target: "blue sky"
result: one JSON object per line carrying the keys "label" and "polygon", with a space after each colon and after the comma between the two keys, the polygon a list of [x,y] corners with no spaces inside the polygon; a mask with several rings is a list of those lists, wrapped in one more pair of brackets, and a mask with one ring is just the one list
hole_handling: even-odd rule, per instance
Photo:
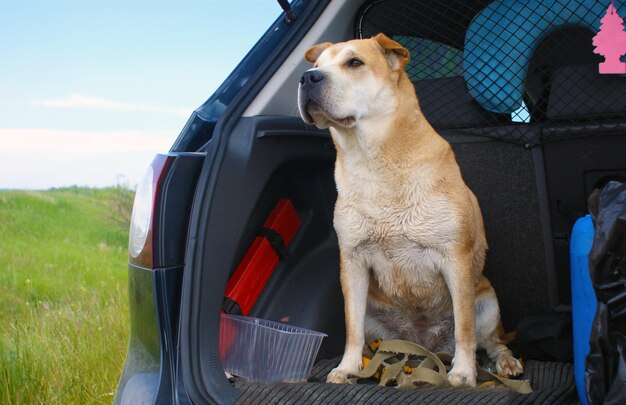
{"label": "blue sky", "polygon": [[191,112],[208,98],[281,12],[276,0],[0,0],[0,188],[20,188],[37,189],[73,185],[106,186],[121,181],[136,185],[155,153],[167,151],[181,130]]}

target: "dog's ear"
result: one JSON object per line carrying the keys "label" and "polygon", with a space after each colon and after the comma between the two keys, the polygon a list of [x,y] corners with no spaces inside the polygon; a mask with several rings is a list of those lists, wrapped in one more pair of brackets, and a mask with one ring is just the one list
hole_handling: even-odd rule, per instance
{"label": "dog's ear", "polygon": [[318,44],[308,49],[305,53],[305,60],[306,60],[311,63],[316,63],[317,60],[323,51],[334,44],[327,42],[324,43]]}
{"label": "dog's ear", "polygon": [[404,69],[405,65],[409,62],[410,58],[410,52],[399,43],[391,39],[384,34],[380,33],[373,38],[383,49],[385,53],[386,58],[390,66],[394,70],[399,70]]}

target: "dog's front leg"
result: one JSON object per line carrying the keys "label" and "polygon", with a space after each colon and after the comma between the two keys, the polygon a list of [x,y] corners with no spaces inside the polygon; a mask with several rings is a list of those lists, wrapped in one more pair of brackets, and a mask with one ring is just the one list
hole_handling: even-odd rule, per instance
{"label": "dog's front leg", "polygon": [[352,253],[340,248],[340,278],[344,299],[346,331],[346,343],[343,357],[339,365],[328,374],[327,383],[346,383],[349,375],[360,371],[362,364],[362,352],[364,343],[364,327],[369,281],[369,271],[363,262]]}
{"label": "dog's front leg", "polygon": [[460,258],[444,271],[444,277],[452,298],[455,332],[455,351],[452,368],[448,375],[449,381],[453,386],[467,385],[472,387],[476,385],[476,343],[474,313],[475,289],[471,255],[467,254]]}

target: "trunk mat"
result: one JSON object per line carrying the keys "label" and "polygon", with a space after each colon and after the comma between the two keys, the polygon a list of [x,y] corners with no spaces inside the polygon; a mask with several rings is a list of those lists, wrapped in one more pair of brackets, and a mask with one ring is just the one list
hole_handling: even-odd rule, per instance
{"label": "trunk mat", "polygon": [[340,358],[329,360],[322,360],[315,365],[308,383],[275,383],[271,384],[253,383],[240,380],[235,381],[235,386],[241,390],[242,394],[238,400],[237,404],[347,404],[371,404],[432,403],[459,404],[479,403],[484,404],[579,404],[574,381],[573,367],[572,363],[546,362],[530,360],[525,363],[525,371],[523,378],[530,379],[534,392],[526,395],[518,394],[507,389],[498,387],[482,388],[454,388],[399,390],[395,388],[361,384],[357,385],[337,385],[324,383],[326,376],[339,362]]}

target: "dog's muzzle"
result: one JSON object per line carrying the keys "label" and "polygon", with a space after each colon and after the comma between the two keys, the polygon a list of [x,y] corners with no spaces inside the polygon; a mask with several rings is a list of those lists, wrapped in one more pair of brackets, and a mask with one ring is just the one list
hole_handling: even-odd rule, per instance
{"label": "dog's muzzle", "polygon": [[308,110],[309,106],[317,106],[317,102],[315,100],[319,93],[324,80],[324,74],[318,69],[310,69],[303,74],[300,79],[298,91],[298,106],[301,117],[307,124],[313,124],[314,120]]}

